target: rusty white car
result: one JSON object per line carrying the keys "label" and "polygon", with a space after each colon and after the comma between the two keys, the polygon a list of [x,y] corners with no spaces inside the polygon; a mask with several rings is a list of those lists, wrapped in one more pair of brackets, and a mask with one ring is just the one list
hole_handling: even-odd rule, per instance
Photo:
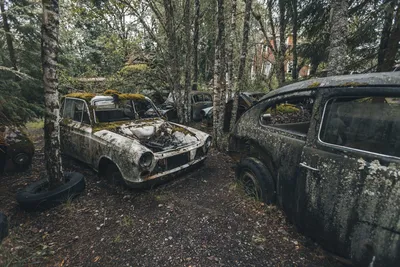
{"label": "rusty white car", "polygon": [[151,181],[156,181],[189,167],[203,162],[211,145],[211,138],[208,134],[189,127],[165,121],[155,110],[157,110],[150,99],[140,94],[120,94],[114,91],[108,90],[102,96],[89,93],[74,93],[64,96],[62,100],[60,129],[62,152],[91,166],[102,176],[114,182],[120,180],[131,187],[138,187],[147,184]]}

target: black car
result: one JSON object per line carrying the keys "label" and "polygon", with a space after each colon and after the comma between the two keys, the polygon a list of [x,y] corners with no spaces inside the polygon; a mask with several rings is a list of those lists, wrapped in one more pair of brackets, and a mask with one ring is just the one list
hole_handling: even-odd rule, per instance
{"label": "black car", "polygon": [[239,119],[230,138],[229,150],[234,159],[240,159],[237,166],[236,177],[243,185],[247,192],[271,204],[276,204],[284,210],[288,218],[304,233],[320,243],[325,248],[362,266],[400,266],[400,75],[394,71],[389,73],[350,75],[309,80],[289,85],[269,93]]}
{"label": "black car", "polygon": [[20,127],[0,125],[0,174],[6,171],[13,170],[17,171],[21,171],[26,170],[30,166],[34,152],[34,147],[32,142],[24,131]]}

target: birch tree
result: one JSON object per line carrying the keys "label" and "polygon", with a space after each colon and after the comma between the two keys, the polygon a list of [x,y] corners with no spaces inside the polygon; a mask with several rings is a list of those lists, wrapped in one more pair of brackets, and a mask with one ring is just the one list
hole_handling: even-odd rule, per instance
{"label": "birch tree", "polygon": [[198,63],[198,57],[199,51],[198,53],[199,37],[199,32],[200,24],[199,26],[200,16],[200,0],[194,0],[195,6],[194,28],[193,41],[193,85],[192,89],[197,91],[198,87],[199,70]]}
{"label": "birch tree", "polygon": [[347,52],[347,48],[348,24],[348,6],[349,8],[348,0],[332,0],[331,4],[330,27],[330,43],[328,61],[328,76],[337,75],[343,74],[345,72]]}
{"label": "birch tree", "polygon": [[214,78],[214,87],[213,116],[213,120],[214,143],[217,147],[222,148],[223,144],[223,126],[225,109],[226,85],[226,72],[225,65],[226,61],[225,40],[225,31],[224,8],[224,0],[217,0],[217,29],[216,50],[215,55]]}
{"label": "birch tree", "polygon": [[44,91],[45,117],[44,126],[44,136],[45,142],[44,149],[44,153],[46,164],[46,168],[50,186],[54,186],[63,182],[62,161],[60,151],[60,127],[59,123],[60,119],[59,94],[58,89],[57,62],[59,26],[59,6],[57,0],[42,0],[43,10],[42,33],[42,46],[41,44]]}

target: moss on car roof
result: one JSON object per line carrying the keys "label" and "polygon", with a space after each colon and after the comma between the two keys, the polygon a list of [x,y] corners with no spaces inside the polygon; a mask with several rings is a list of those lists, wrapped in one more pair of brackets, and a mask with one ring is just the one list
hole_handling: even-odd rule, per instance
{"label": "moss on car roof", "polygon": [[69,97],[82,99],[86,101],[86,102],[90,102],[93,97],[98,96],[110,96],[117,95],[120,100],[140,100],[145,99],[145,96],[141,94],[129,93],[121,93],[116,90],[108,89],[110,90],[106,90],[104,93],[94,94],[96,93],[83,92],[71,93],[64,96],[65,97]]}

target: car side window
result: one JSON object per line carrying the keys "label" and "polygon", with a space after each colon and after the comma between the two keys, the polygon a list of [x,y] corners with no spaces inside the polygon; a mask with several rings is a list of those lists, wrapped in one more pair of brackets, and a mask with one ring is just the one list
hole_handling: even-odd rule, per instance
{"label": "car side window", "polygon": [[63,118],[67,118],[77,122],[82,122],[90,125],[90,121],[88,113],[87,108],[84,101],[82,100],[70,99],[66,99],[63,106]]}
{"label": "car side window", "polygon": [[197,95],[193,95],[193,99],[194,103],[201,102],[203,101],[203,95],[201,94],[195,94]]}
{"label": "car side window", "polygon": [[400,157],[400,97],[362,97],[340,97],[328,101],[325,107],[323,120],[319,135],[320,141],[339,146],[362,150],[386,155]]}
{"label": "car side window", "polygon": [[210,94],[204,94],[204,101],[211,102],[212,100],[212,98]]}
{"label": "car side window", "polygon": [[302,98],[288,99],[273,103],[272,105],[269,105],[261,115],[261,124],[267,126],[303,135],[306,135],[308,131],[310,123],[314,100],[312,97],[300,97]]}

